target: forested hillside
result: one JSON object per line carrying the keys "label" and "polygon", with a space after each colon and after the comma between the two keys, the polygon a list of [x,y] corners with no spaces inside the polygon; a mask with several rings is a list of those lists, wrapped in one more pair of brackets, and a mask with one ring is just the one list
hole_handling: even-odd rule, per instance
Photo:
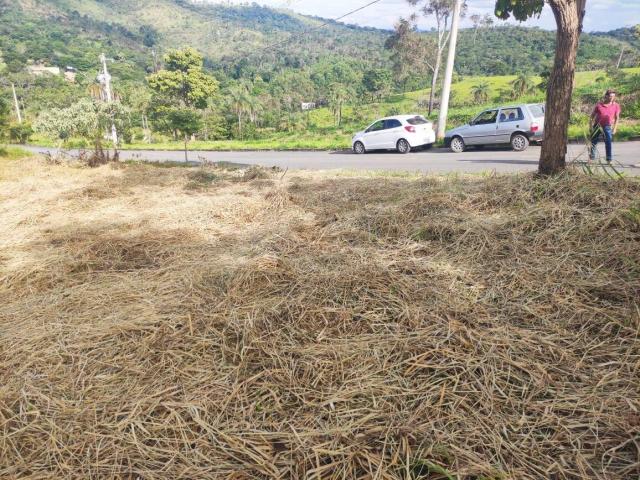
{"label": "forested hillside", "polygon": [[[30,61],[40,61],[59,66],[71,65],[83,71],[91,70],[94,66],[97,51],[106,50],[114,58],[128,65],[116,72],[120,76],[140,78],[153,64],[151,49],[162,51],[168,48],[195,47],[205,56],[207,67],[235,78],[260,74],[264,77],[283,69],[309,66],[328,56],[336,56],[366,65],[389,66],[389,54],[383,49],[390,32],[369,28],[360,28],[258,6],[195,5],[186,0],[20,0],[0,2],[0,43],[9,71],[18,72]],[[500,26],[491,28],[465,29],[461,33],[457,70],[460,74],[495,75],[515,74],[524,71],[536,73],[546,69],[553,54],[555,36],[553,32],[533,28]],[[622,66],[633,67],[640,61],[639,44],[631,29],[623,29],[607,34],[583,35],[578,61],[578,70],[604,68],[616,60],[623,46],[626,51]]]}

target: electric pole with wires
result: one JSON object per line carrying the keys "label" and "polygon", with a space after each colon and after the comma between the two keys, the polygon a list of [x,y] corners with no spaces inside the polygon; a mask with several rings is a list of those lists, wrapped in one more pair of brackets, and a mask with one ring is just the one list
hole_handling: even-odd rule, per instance
{"label": "electric pole with wires", "polygon": [[17,120],[20,125],[22,122],[22,117],[19,103],[16,92],[15,85],[14,83],[11,83],[12,90]]}
{"label": "electric pole with wires", "polygon": [[446,68],[439,115],[437,135],[437,139],[443,139],[445,135],[452,81],[455,58],[460,17],[462,6],[462,0],[455,0],[454,8],[451,27],[451,34],[449,42],[449,47],[447,64]]}
{"label": "electric pole with wires", "polygon": [[[107,64],[107,60],[104,53],[100,55],[100,60],[102,64],[102,72],[97,76],[97,80],[101,86],[103,94],[102,96],[104,101],[105,101],[109,104],[113,102],[113,96],[111,88],[111,76],[108,71]],[[117,148],[118,142],[118,137],[115,122],[112,121],[111,132],[111,137],[115,148]]]}

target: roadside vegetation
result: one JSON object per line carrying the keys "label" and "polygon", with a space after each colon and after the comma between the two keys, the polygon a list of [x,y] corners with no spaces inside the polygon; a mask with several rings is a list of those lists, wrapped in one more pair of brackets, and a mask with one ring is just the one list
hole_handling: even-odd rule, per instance
{"label": "roadside vegetation", "polygon": [[31,159],[0,162],[0,230],[13,233],[0,238],[0,419],[0,478],[74,477],[189,478],[414,478],[481,479],[599,478],[626,480],[637,475],[638,371],[631,359],[638,356],[640,269],[640,184],[635,180],[604,180],[572,173],[545,179],[522,176],[406,176],[357,173],[286,173],[262,169],[230,170],[213,166],[179,168],[117,163],[92,169]]}
{"label": "roadside vegetation", "polygon": [[[225,139],[206,141],[199,138],[188,143],[191,150],[329,150],[350,148],[350,141],[353,133],[366,127],[370,122],[379,117],[407,112],[426,112],[429,90],[425,89],[410,92],[390,94],[376,102],[353,104],[345,104],[342,108],[342,121],[340,126],[336,126],[334,114],[328,106],[307,112],[289,131],[278,132],[271,128],[255,129],[243,139]],[[569,135],[573,140],[583,140],[588,132],[588,121],[591,110],[606,89],[615,85],[619,92],[623,118],[618,130],[617,140],[624,140],[640,136],[640,68],[628,68],[619,70],[580,72],[576,74],[576,86]],[[498,105],[514,103],[544,102],[545,77],[538,76],[524,75],[458,77],[452,88],[452,98],[449,117],[449,128],[466,123],[483,109]],[[160,133],[154,133],[152,143],[139,138],[132,138],[123,148],[132,149],[165,150],[183,150],[184,142],[175,141]],[[71,148],[86,148],[90,146],[90,141],[77,137],[68,139],[67,145]],[[33,134],[31,141],[40,145],[55,146],[56,142],[49,137]],[[514,85],[520,88],[519,94],[514,94]],[[435,113],[430,120],[436,121]]]}
{"label": "roadside vegetation", "polygon": [[28,157],[32,155],[27,151],[23,149],[16,147],[0,145],[0,160],[16,160]]}

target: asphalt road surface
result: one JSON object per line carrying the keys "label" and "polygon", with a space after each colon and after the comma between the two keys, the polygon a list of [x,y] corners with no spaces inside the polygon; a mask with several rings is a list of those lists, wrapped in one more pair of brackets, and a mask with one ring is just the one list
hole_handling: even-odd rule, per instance
{"label": "asphalt road surface", "polygon": [[[316,152],[306,151],[284,152],[269,151],[251,152],[225,152],[195,151],[189,152],[189,160],[194,162],[201,161],[221,162],[242,165],[261,165],[267,167],[276,166],[285,169],[329,170],[334,169],[361,170],[376,170],[443,173],[456,172],[470,173],[487,171],[504,172],[523,172],[536,170],[540,153],[540,146],[532,146],[524,152],[515,152],[508,149],[496,148],[472,149],[460,154],[455,154],[446,149],[439,148],[402,155],[394,152],[369,153],[364,155],[356,155],[350,152]],[[633,175],[640,175],[640,142],[619,142],[614,144],[615,165],[621,170]],[[184,152],[176,151],[121,151],[120,156],[121,160],[136,160],[158,162],[184,162]],[[588,154],[585,145],[569,145],[567,160],[585,160]],[[27,147],[32,151],[42,153],[52,150],[45,147]],[[604,145],[599,145],[601,151]]]}

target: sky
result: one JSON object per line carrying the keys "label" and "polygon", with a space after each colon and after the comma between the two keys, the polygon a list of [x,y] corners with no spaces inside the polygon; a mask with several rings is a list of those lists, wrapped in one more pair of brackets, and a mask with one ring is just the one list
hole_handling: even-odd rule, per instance
{"label": "sky", "polygon": [[[622,27],[640,24],[640,0],[587,0],[587,13],[585,19],[585,31],[607,31]],[[279,8],[287,8],[304,14],[320,16],[326,18],[336,18],[368,3],[372,0],[255,0],[256,3]],[[381,0],[380,2],[364,10],[344,19],[342,22],[390,29],[400,16],[409,16],[413,11],[411,6],[404,0]],[[495,2],[491,0],[467,0],[468,8],[468,17],[475,13],[483,14],[488,13],[493,15]],[[555,22],[549,6],[547,4],[540,19],[532,19],[526,22],[526,26],[537,26],[547,29],[555,29]],[[428,29],[434,25],[430,20],[422,18],[418,26],[422,29]],[[249,3],[249,0],[208,0],[214,3]],[[463,26],[471,26],[468,19],[463,21]],[[494,17],[497,25],[505,22]]]}

